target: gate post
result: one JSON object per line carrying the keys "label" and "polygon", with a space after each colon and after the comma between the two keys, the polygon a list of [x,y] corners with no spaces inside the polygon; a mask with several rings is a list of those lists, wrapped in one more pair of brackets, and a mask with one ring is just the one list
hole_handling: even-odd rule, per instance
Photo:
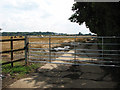
{"label": "gate post", "polygon": [[25,50],[25,65],[27,65],[27,59],[28,47],[28,40],[26,35],[25,37],[25,46],[24,44]]}
{"label": "gate post", "polygon": [[49,62],[51,62],[51,36],[49,34]]}
{"label": "gate post", "polygon": [[76,37],[75,35],[74,42],[74,65],[76,65],[76,45],[75,47],[76,43]]}
{"label": "gate post", "polygon": [[102,37],[102,59],[103,61],[104,53],[104,37]]}

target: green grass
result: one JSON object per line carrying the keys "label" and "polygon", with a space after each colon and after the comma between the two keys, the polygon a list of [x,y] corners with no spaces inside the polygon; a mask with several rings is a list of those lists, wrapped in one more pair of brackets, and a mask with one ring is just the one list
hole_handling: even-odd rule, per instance
{"label": "green grass", "polygon": [[23,63],[16,62],[15,64],[14,62],[14,67],[11,67],[11,64],[3,65],[2,68],[2,72],[4,75],[9,74],[10,74],[11,78],[12,77],[16,76],[20,78],[21,77],[23,77],[28,74],[35,71],[36,69],[42,66],[40,63],[30,63],[32,64],[27,66],[23,65],[21,64]]}

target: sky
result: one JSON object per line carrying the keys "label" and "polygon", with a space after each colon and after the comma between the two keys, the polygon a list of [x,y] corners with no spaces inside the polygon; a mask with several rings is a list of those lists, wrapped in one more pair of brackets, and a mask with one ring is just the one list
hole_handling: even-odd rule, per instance
{"label": "sky", "polygon": [[44,32],[48,31],[52,32],[63,33],[73,34],[77,34],[80,32],[84,34],[89,33],[90,33],[89,29],[87,28],[86,27],[84,22],[82,25],[80,25],[76,23],[70,22],[68,19],[74,12],[71,10],[74,2],[74,0],[0,0],[0,28],[2,28],[2,32],[40,32],[38,31]]}

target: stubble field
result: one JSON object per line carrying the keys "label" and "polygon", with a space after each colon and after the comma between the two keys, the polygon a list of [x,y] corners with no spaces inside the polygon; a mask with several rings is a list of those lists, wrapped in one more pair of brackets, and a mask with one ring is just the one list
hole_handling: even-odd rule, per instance
{"label": "stubble field", "polygon": [[[49,38],[46,37],[45,39],[44,37],[40,38],[28,37],[28,42],[31,42],[29,43],[33,42],[42,43],[46,43],[44,44],[29,44],[29,48],[49,48],[49,44],[45,44],[48,43],[49,43]],[[59,37],[61,38],[52,37],[50,41],[52,42],[50,43],[61,43],[74,42],[75,40],[75,38],[69,38]],[[14,42],[13,45],[13,50],[17,49],[24,48],[24,41],[12,41]],[[2,50],[0,51],[6,51],[10,50],[10,41],[8,42],[9,41],[5,42],[0,42],[0,45],[2,45]],[[14,52],[14,60],[22,58],[24,58],[24,51],[25,50],[21,51]],[[5,53],[1,55],[2,59],[3,62],[10,61],[10,56],[11,58],[10,53]],[[14,40],[15,39],[20,39],[25,37],[23,36],[12,36]],[[12,37],[10,36],[4,36],[0,37],[2,39],[9,39]],[[61,44],[51,44],[51,48],[59,46],[61,46]],[[83,41],[86,39],[80,38],[76,38],[76,41]]]}

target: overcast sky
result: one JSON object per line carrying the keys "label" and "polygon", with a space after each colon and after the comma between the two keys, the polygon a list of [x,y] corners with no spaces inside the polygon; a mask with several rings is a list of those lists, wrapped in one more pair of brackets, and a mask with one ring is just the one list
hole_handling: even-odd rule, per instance
{"label": "overcast sky", "polygon": [[86,28],[85,24],[81,25],[76,24],[78,23],[73,23],[68,20],[68,19],[73,13],[73,11],[71,9],[74,2],[74,0],[0,0],[0,28],[4,29],[2,31],[13,32],[24,32],[41,31],[43,32],[47,31],[61,33],[65,33],[74,34],[80,32],[84,33],[82,34],[89,33],[89,29],[87,28]]}

